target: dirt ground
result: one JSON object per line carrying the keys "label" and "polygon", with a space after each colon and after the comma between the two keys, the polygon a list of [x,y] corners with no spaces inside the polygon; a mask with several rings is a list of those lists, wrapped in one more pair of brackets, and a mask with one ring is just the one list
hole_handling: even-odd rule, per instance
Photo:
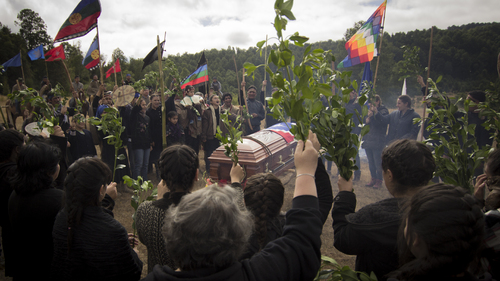
{"label": "dirt ground", "polygon": [[[357,209],[374,202],[390,197],[390,195],[385,187],[377,190],[364,186],[371,180],[366,159],[362,155],[361,172],[361,180],[355,183],[354,189],[357,196]],[[334,258],[340,265],[347,265],[354,269],[355,256],[346,255],[336,250],[333,246],[333,238],[332,219],[330,215],[323,228],[321,254]],[[130,203],[132,192],[121,188],[117,199],[114,211],[115,218],[126,228],[128,232],[132,233],[132,219],[133,209]],[[285,201],[282,211],[287,211],[291,206],[293,195],[295,171],[289,170],[279,177],[285,185]],[[142,243],[137,248],[140,258],[144,263],[142,278],[147,275],[147,249]],[[331,173],[331,180],[334,197],[338,191],[337,182],[337,170],[334,164]],[[200,151],[200,175],[202,175],[205,169],[205,164],[203,158],[203,151]],[[5,280],[13,280],[4,276],[4,268],[0,263],[0,281]],[[203,188],[206,184],[202,179],[195,184],[195,189]],[[158,184],[151,173],[149,177],[155,185]],[[0,104],[4,104],[5,100],[5,96],[0,96]],[[21,118],[18,118],[17,124],[21,126]]]}

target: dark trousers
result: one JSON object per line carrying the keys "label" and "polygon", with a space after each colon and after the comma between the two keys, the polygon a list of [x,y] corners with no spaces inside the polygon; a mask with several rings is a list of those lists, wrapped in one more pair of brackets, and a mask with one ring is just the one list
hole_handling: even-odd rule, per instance
{"label": "dark trousers", "polygon": [[205,155],[204,157],[206,166],[206,172],[209,176],[210,170],[210,163],[209,159],[208,159],[211,155],[220,145],[220,143],[218,139],[216,138],[208,140],[204,143],[204,147]]}
{"label": "dark trousers", "polygon": [[192,148],[196,153],[198,156],[199,152],[200,142],[200,138],[198,137],[193,137],[189,135],[186,135],[185,138],[185,144]]}
{"label": "dark trousers", "polygon": [[372,178],[381,180],[383,179],[382,174],[382,167],[381,165],[382,161],[381,157],[383,149],[383,147],[379,148],[374,148],[376,149],[369,148],[365,148],[366,153],[368,161],[370,173]]}

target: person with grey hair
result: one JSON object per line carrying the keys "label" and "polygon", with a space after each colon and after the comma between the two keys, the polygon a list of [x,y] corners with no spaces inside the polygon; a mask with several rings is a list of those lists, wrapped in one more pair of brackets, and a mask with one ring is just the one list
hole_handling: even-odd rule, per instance
{"label": "person with grey hair", "polygon": [[[313,145],[316,136],[311,133],[310,140],[298,142],[295,154],[295,162],[297,174],[292,208],[287,213],[283,236],[268,243],[264,249],[249,259],[236,261],[243,252],[252,229],[252,219],[248,212],[238,206],[237,199],[238,193],[230,187],[211,186],[184,196],[180,203],[176,207],[169,210],[163,229],[167,251],[178,269],[156,265],[151,273],[144,280],[296,280],[312,280],[316,275],[320,265],[320,254],[322,223],[314,180],[318,154]],[[340,184],[352,185],[352,181],[345,181]]]}

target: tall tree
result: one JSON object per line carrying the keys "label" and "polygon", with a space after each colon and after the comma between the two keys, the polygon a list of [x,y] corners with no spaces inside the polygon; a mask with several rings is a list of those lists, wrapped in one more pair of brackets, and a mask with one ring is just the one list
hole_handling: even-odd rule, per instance
{"label": "tall tree", "polygon": [[15,25],[20,26],[19,34],[26,40],[28,51],[42,44],[47,45],[51,45],[52,40],[46,31],[47,27],[43,19],[39,15],[38,13],[30,9],[22,9],[17,16],[18,21],[15,21]]}
{"label": "tall tree", "polygon": [[365,21],[361,21],[363,20],[356,22],[355,22],[353,27],[352,28],[348,28],[344,34],[343,40],[347,41],[364,25]]}

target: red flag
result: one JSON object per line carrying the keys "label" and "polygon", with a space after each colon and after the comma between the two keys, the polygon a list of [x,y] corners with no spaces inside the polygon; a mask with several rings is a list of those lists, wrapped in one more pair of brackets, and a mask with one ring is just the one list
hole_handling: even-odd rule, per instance
{"label": "red flag", "polygon": [[57,59],[65,60],[65,55],[63,46],[61,43],[61,45],[50,50],[46,53],[45,52],[45,57],[50,57],[45,61],[53,61]]}
{"label": "red flag", "polygon": [[115,63],[106,73],[106,78],[109,78],[109,76],[112,76],[110,75],[116,72],[121,72],[121,69],[120,64],[118,58]]}

